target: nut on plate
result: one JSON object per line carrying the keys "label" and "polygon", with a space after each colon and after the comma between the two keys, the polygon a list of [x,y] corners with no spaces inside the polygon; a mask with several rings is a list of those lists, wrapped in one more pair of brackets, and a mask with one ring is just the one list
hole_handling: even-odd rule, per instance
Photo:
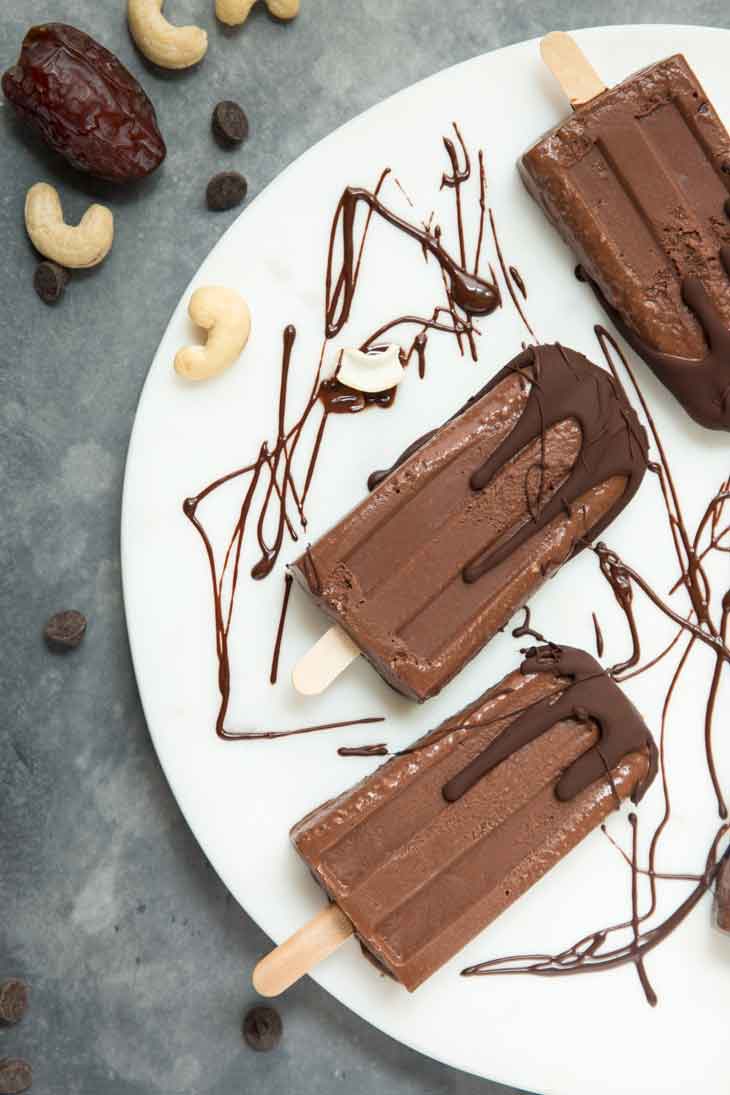
{"label": "nut on plate", "polygon": [[[216,15],[219,20],[227,25],[234,26],[243,24],[247,18],[256,0],[216,0]],[[291,20],[298,15],[300,7],[300,0],[266,0],[266,4],[270,14],[279,20]]]}
{"label": "nut on plate", "polygon": [[208,332],[205,346],[190,346],[180,350],[175,357],[174,366],[177,373],[186,379],[196,381],[209,379],[220,374],[231,366],[241,354],[249,338],[251,323],[250,311],[244,299],[234,290],[220,286],[207,286],[194,291],[189,303],[188,312],[192,322]]}
{"label": "nut on plate", "polygon": [[44,257],[68,269],[81,269],[96,266],[106,257],[112,246],[114,235],[114,218],[110,210],[100,204],[93,204],[88,208],[77,226],[67,225],[64,221],[62,206],[57,191],[47,183],[39,182],[30,188],[26,197],[25,208],[25,222],[29,237],[36,248]]}
{"label": "nut on plate", "polygon": [[393,344],[368,351],[351,348],[344,349],[341,355],[337,378],[341,383],[357,391],[368,393],[382,392],[397,387],[404,375],[404,370],[400,360],[400,346]]}
{"label": "nut on plate", "polygon": [[179,70],[194,66],[204,57],[208,47],[207,33],[196,25],[177,26],[170,23],[162,13],[164,0],[128,0],[127,15],[131,35],[141,52],[152,62],[163,68]]}

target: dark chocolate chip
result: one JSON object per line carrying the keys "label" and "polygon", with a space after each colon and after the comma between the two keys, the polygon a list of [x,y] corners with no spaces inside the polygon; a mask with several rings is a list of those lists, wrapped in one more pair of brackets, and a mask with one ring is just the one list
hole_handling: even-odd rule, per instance
{"label": "dark chocolate chip", "polygon": [[217,211],[229,210],[242,202],[247,194],[247,181],[239,172],[221,172],[213,177],[208,184],[206,194],[207,205],[210,210]]}
{"label": "dark chocolate chip", "polygon": [[225,147],[231,147],[241,143],[249,136],[249,125],[247,117],[240,105],[233,101],[221,101],[215,106],[212,117],[212,130],[219,143]]}
{"label": "dark chocolate chip", "polygon": [[275,1009],[269,1006],[255,1006],[246,1013],[243,1020],[242,1031],[244,1039],[251,1048],[258,1052],[266,1052],[276,1048],[281,1039],[283,1027],[281,1017]]}
{"label": "dark chocolate chip", "polygon": [[0,1024],[9,1025],[19,1022],[27,1010],[28,1004],[28,987],[21,979],[13,978],[0,983]]}
{"label": "dark chocolate chip", "polygon": [[29,1063],[23,1059],[3,1058],[0,1062],[0,1095],[19,1095],[32,1087],[32,1069]]}
{"label": "dark chocolate chip", "polygon": [[87,623],[86,617],[81,613],[75,610],[67,610],[55,614],[48,621],[44,630],[44,637],[49,648],[57,652],[63,652],[77,648],[83,638],[86,631]]}
{"label": "dark chocolate chip", "polygon": [[70,277],[70,272],[65,268],[53,262],[43,261],[36,268],[33,284],[38,296],[47,304],[54,304],[62,297]]}

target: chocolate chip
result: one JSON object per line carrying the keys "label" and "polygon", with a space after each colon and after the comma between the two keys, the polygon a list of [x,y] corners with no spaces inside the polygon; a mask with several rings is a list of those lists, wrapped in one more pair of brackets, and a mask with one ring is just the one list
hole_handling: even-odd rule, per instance
{"label": "chocolate chip", "polygon": [[219,143],[225,147],[231,147],[241,143],[249,136],[249,125],[247,117],[240,105],[233,101],[221,101],[215,106],[212,117],[212,130]]}
{"label": "chocolate chip", "polygon": [[70,272],[65,268],[53,262],[43,261],[36,268],[33,282],[35,290],[42,301],[47,304],[54,304],[61,298],[70,279]]}
{"label": "chocolate chip", "polygon": [[207,205],[210,210],[217,211],[229,210],[242,202],[247,194],[247,181],[239,172],[223,172],[214,176],[208,184],[206,194]]}
{"label": "chocolate chip", "polygon": [[3,1058],[0,1062],[0,1095],[17,1095],[30,1089],[32,1085],[32,1069],[29,1063],[23,1059]]}
{"label": "chocolate chip", "polygon": [[56,652],[63,652],[77,648],[83,638],[86,631],[87,623],[86,617],[81,613],[75,610],[67,610],[55,614],[48,621],[44,630],[44,637],[49,648]]}
{"label": "chocolate chip", "polygon": [[14,978],[0,983],[0,1024],[9,1025],[19,1022],[27,1010],[28,1004],[28,986],[21,980]]}
{"label": "chocolate chip", "polygon": [[255,1006],[248,1011],[244,1017],[242,1028],[243,1037],[249,1046],[257,1052],[267,1052],[276,1048],[281,1039],[283,1027],[279,1014],[274,1008],[267,1006]]}

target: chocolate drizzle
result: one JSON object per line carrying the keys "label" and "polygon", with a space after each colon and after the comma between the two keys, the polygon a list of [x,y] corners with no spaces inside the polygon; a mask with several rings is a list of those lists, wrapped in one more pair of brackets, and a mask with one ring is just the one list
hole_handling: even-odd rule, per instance
{"label": "chocolate drizzle", "polygon": [[[440,231],[429,232],[401,218],[385,206],[376,194],[362,188],[347,187],[343,194],[334,219],[329,249],[326,282],[326,336],[333,339],[340,332],[349,318],[361,263],[356,257],[354,238],[355,213],[360,202],[404,234],[419,242],[425,253],[434,257],[447,280],[449,299],[469,316],[487,316],[499,306],[499,290],[495,285],[468,271],[447,252],[442,244]],[[334,251],[338,225],[341,221],[342,227],[343,250],[342,265],[338,274],[334,273]]]}
{"label": "chocolate drizzle", "polygon": [[518,269],[511,264],[508,269],[511,279],[525,300],[527,299],[527,291],[525,283]]}
{"label": "chocolate drizzle", "polygon": [[[648,451],[646,436],[622,390],[608,373],[600,370],[581,355],[556,345],[528,348],[495,377],[485,391],[511,372],[517,372],[530,379],[530,391],[526,406],[514,429],[471,477],[472,490],[482,491],[503,467],[531,442],[545,435],[551,426],[570,418],[577,419],[582,431],[581,449],[566,482],[542,505],[542,484],[533,518],[506,541],[478,556],[465,566],[463,573],[465,582],[473,583],[512,555],[538,530],[543,529],[589,490],[616,476],[625,478],[626,486],[622,496],[583,537],[588,541],[605,529],[636,492],[644,475]],[[583,545],[577,544],[572,555]]]}
{"label": "chocolate drizzle", "polygon": [[369,745],[350,747],[343,746],[338,748],[337,752],[340,757],[369,757],[384,756],[388,755],[388,748],[386,743],[378,743]]}
{"label": "chocolate drizzle", "polygon": [[279,622],[277,629],[270,673],[270,684],[276,684],[278,675],[278,668],[285,624],[293,580],[291,574],[286,573],[284,577],[285,586]]}
{"label": "chocolate drizzle", "polygon": [[534,630],[531,626],[531,611],[529,606],[525,605],[522,610],[525,615],[522,623],[512,630],[512,636],[515,638],[529,637],[540,643],[548,643],[542,634]]}
{"label": "chocolate drizzle", "polygon": [[[550,977],[599,972],[632,963],[636,968],[649,1003],[656,1004],[656,995],[648,982],[644,959],[685,920],[717,881],[719,887],[730,858],[730,848],[718,860],[718,846],[730,831],[724,795],[720,783],[712,748],[712,729],[722,667],[730,662],[730,651],[727,646],[727,627],[730,616],[730,590],[721,599],[721,617],[717,623],[711,614],[711,587],[704,563],[710,552],[726,550],[723,541],[730,527],[722,524],[722,514],[730,498],[730,482],[724,481],[707,506],[693,536],[688,529],[662,440],[631,368],[615,340],[602,326],[594,329],[609,367],[619,383],[613,352],[618,356],[642,407],[659,459],[648,464],[659,483],[681,576],[673,591],[684,586],[691,607],[686,618],[672,608],[637,572],[603,544],[595,548],[601,571],[610,583],[625,614],[634,647],[632,662],[638,657],[638,635],[633,617],[632,585],[640,589],[652,604],[678,626],[677,634],[656,658],[622,679],[647,670],[665,657],[684,634],[686,641],[666,693],[662,712],[658,759],[664,803],[663,816],[650,838],[647,867],[638,866],[637,819],[631,814],[632,856],[619,849],[631,868],[632,919],[590,933],[564,951],[555,955],[527,954],[489,960],[461,971],[465,975],[521,974]],[[707,854],[702,874],[663,874],[656,869],[658,851],[672,814],[666,751],[667,722],[674,694],[699,641],[714,653],[715,663],[707,694],[704,724],[704,742],[707,766],[721,822]],[[696,882],[692,892],[667,918],[654,927],[642,927],[656,914],[658,900],[657,882],[662,879],[683,879]],[[649,899],[647,909],[639,913],[637,880],[640,875],[648,877]],[[628,929],[632,934],[629,942],[611,947],[608,940]],[[619,664],[608,673],[617,677],[623,667]],[[692,677],[692,687],[697,688],[698,677]]]}
{"label": "chocolate drizzle", "polygon": [[[621,334],[696,422],[707,428],[719,430],[730,430],[730,329],[699,278],[692,276],[682,278],[682,298],[701,326],[708,345],[708,352],[703,360],[679,357],[655,350],[638,335],[608,301],[595,281],[579,266],[575,271],[579,279],[589,284],[601,305]],[[720,248],[720,262],[730,278],[730,247],[726,245]]]}
{"label": "chocolate drizzle", "polygon": [[[483,153],[479,151],[479,236],[472,272],[466,269],[462,187],[471,174],[471,159],[457,126],[453,127],[465,162],[460,165],[454,142],[446,138],[445,147],[454,172],[442,181],[455,192],[460,263],[453,259],[442,243],[440,227],[431,221],[422,231],[391,215],[378,198],[391,172],[383,170],[373,191],[348,191],[338,205],[332,222],[326,291],[325,337],[308,397],[294,425],[286,425],[289,376],[296,335],[293,325],[285,327],[275,440],[259,442],[256,458],[215,480],[196,495],[185,500],[183,511],[201,538],[207,558],[212,588],[220,700],[215,731],[224,740],[247,740],[253,737],[287,736],[292,731],[234,732],[224,726],[230,701],[231,681],[228,640],[237,600],[244,542],[253,524],[261,555],[250,571],[255,580],[265,579],[276,565],[287,536],[294,542],[307,527],[305,506],[323,445],[327,425],[332,414],[353,414],[370,407],[386,407],[392,404],[395,390],[365,395],[348,388],[335,378],[322,379],[325,352],[332,334],[338,333],[347,316],[333,326],[333,313],[345,289],[348,317],[358,280],[370,224],[375,211],[419,240],[425,254],[437,257],[447,291],[447,303],[435,305],[429,316],[404,314],[383,324],[362,343],[362,350],[368,350],[386,331],[412,324],[418,328],[409,349],[401,354],[404,367],[415,357],[419,376],[425,377],[427,339],[430,331],[454,335],[462,352],[465,339],[476,362],[476,329],[463,303],[486,315],[490,294],[499,290],[478,276],[485,215],[486,176]],[[220,566],[200,512],[206,498],[237,480],[243,488],[234,526],[225,548]],[[333,249],[345,206],[351,211],[345,243],[348,260],[332,286]],[[318,410],[321,414],[310,448],[306,454],[303,480],[295,482],[295,456],[301,452],[305,426]],[[281,614],[275,638],[270,675],[272,683],[276,680],[291,585],[286,583]],[[355,205],[364,201],[368,208],[364,226],[356,242],[354,226]],[[308,547],[304,557],[313,588],[320,586],[314,561]],[[303,728],[295,733],[309,733],[312,728]]]}
{"label": "chocolate drizzle", "polygon": [[657,749],[640,715],[623,693],[590,654],[574,648],[548,645],[531,649],[521,666],[522,674],[544,673],[567,679],[569,683],[556,696],[552,695],[533,705],[512,722],[484,751],[443,787],[445,800],[453,802],[460,798],[484,776],[516,752],[564,719],[593,720],[599,728],[599,741],[579,758],[563,773],[556,786],[556,796],[561,801],[570,801],[616,766],[631,752],[646,752],[649,758],[649,770],[645,780],[633,791],[632,800],[638,803],[655,777],[657,769]]}
{"label": "chocolate drizzle", "polygon": [[370,406],[376,406],[386,409],[393,405],[396,395],[397,389],[393,388],[378,392],[362,392],[351,388],[335,378],[331,378],[322,382],[319,392],[319,398],[323,405],[327,414],[347,414],[358,413]]}

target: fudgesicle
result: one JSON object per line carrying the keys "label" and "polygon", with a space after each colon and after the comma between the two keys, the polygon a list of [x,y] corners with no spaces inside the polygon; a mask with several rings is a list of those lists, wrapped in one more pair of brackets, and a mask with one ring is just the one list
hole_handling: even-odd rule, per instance
{"label": "fudgesicle", "polygon": [[314,810],[291,830],[293,845],[327,895],[349,919],[366,955],[411,992],[497,917],[629,797],[638,802],[656,774],[657,753],[650,731],[619,687],[589,654],[573,648],[548,645],[530,650],[520,668],[442,726],[390,760],[348,792]]}
{"label": "fudgesicle", "polygon": [[389,471],[371,475],[369,496],[293,564],[292,573],[316,602],[346,633],[389,685],[420,702],[438,693],[560,566],[603,530],[634,496],[646,468],[647,441],[636,415],[611,375],[575,352],[554,344],[528,348],[507,365],[446,424],[412,444]]}
{"label": "fudgesicle", "polygon": [[685,58],[677,54],[641,71],[576,108],[573,114],[529,149],[519,163],[525,185],[577,256],[580,276],[587,280],[621,333],[695,420],[708,428],[730,429],[730,171],[730,136]]}

